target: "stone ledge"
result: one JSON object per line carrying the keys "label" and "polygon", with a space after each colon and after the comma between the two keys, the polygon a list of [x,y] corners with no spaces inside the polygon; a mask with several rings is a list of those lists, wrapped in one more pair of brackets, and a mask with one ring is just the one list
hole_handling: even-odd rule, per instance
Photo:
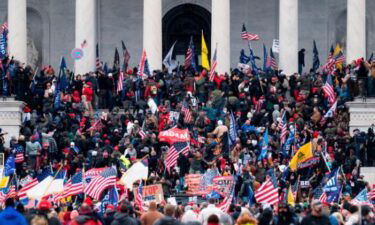
{"label": "stone ledge", "polygon": [[353,130],[356,129],[367,132],[368,128],[373,124],[375,124],[375,98],[367,98],[366,101],[363,101],[362,98],[357,98],[353,101],[345,103],[347,104],[345,105],[349,108],[350,118],[349,126],[350,128],[350,134],[353,134]]}

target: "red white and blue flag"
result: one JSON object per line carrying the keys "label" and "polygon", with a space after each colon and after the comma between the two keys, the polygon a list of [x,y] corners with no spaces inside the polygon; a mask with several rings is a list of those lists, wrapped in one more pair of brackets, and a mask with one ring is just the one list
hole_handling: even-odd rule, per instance
{"label": "red white and blue flag", "polygon": [[116,169],[109,167],[110,168],[106,168],[103,172],[98,175],[92,177],[92,178],[89,182],[84,188],[84,192],[95,199],[99,200],[103,191],[108,188],[112,187],[116,185],[116,181],[117,173]]}
{"label": "red white and blue flag", "polygon": [[83,193],[83,172],[81,171],[72,176],[64,186],[64,191],[62,197],[63,198],[67,198],[65,197],[77,195]]}
{"label": "red white and blue flag", "polygon": [[212,82],[214,80],[215,72],[217,65],[217,49],[216,47],[212,61],[212,63],[210,64],[212,64],[210,72],[209,79]]}
{"label": "red white and blue flag", "polygon": [[192,114],[187,103],[188,102],[183,102],[182,105],[181,112],[184,113],[184,123],[186,124],[190,124],[192,121]]}
{"label": "red white and blue flag", "polygon": [[122,42],[123,58],[124,58],[122,71],[125,72],[126,72],[127,68],[128,68],[128,64],[130,59],[130,54],[125,45],[123,41]]}
{"label": "red white and blue flag", "polygon": [[190,68],[193,68],[195,72],[196,71],[195,54],[195,49],[193,41],[193,37],[191,37],[191,38],[188,49],[187,50],[184,65],[184,69],[186,70]]}
{"label": "red white and blue flag", "polygon": [[190,149],[190,146],[188,142],[176,142],[170,147],[165,160],[165,164],[168,171],[177,164],[177,160],[179,156],[180,153],[187,155]]}
{"label": "red white and blue flag", "polygon": [[138,207],[141,212],[146,210],[144,209],[146,209],[143,204],[143,188],[142,181],[140,181],[138,188],[137,193],[135,197],[135,205],[138,206]]}
{"label": "red white and blue flag", "polygon": [[255,34],[248,33],[246,29],[245,25],[244,23],[242,27],[241,38],[244,40],[252,41],[253,40],[259,40],[259,35]]}
{"label": "red white and blue flag", "polygon": [[141,78],[145,77],[146,76],[150,76],[150,69],[148,64],[147,55],[145,50],[143,50],[141,58],[139,65],[139,69],[138,73]]}
{"label": "red white and blue flag", "polygon": [[323,90],[323,91],[328,99],[329,103],[333,104],[336,100],[334,89],[333,83],[332,80],[331,74],[328,74],[327,77],[327,79],[325,83],[322,88]]}
{"label": "red white and blue flag", "polygon": [[255,190],[255,198],[258,203],[265,203],[273,205],[277,204],[279,201],[279,199],[278,188],[274,186],[274,185],[270,178],[268,178],[259,188],[256,192]]}
{"label": "red white and blue flag", "polygon": [[281,131],[280,137],[281,143],[281,144],[285,143],[287,135],[287,125],[286,114],[284,111],[284,113],[281,120],[279,124],[279,128]]}
{"label": "red white and blue flag", "polygon": [[336,111],[337,107],[337,99],[335,102],[326,113],[321,120],[320,123],[321,127],[322,125],[323,127],[326,122],[328,118],[332,118],[334,115]]}
{"label": "red white and blue flag", "polygon": [[234,188],[232,188],[232,190],[229,196],[228,194],[224,199],[217,207],[218,208],[223,212],[226,213],[228,213],[229,209],[234,197]]}

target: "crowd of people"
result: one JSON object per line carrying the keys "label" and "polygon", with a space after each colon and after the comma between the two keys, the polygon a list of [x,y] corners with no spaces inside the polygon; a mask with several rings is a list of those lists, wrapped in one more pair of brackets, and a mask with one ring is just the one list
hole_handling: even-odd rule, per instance
{"label": "crowd of people", "polygon": [[[270,68],[254,71],[254,67],[247,69],[234,69],[228,74],[216,74],[210,80],[210,72],[204,69],[196,70],[190,66],[180,66],[169,74],[166,69],[141,77],[137,67],[123,69],[116,65],[111,69],[99,67],[96,71],[85,74],[74,74],[63,65],[58,69],[47,66],[37,71],[14,60],[6,58],[2,60],[0,89],[3,94],[25,102],[22,124],[19,137],[12,136],[9,144],[4,142],[4,132],[0,149],[6,159],[12,156],[16,157],[15,179],[20,180],[29,176],[35,179],[47,166],[55,170],[65,169],[67,180],[79,171],[113,166],[118,172],[118,179],[135,163],[146,158],[148,162],[148,178],[143,185],[161,184],[165,198],[181,195],[186,197],[176,204],[151,202],[145,210],[134,204],[136,197],[134,193],[118,185],[118,191],[122,199],[115,204],[107,204],[102,212],[95,206],[102,200],[89,198],[83,193],[64,201],[40,200],[31,207],[26,207],[17,195],[3,200],[4,209],[0,214],[0,224],[140,224],[144,225],[185,224],[208,224],[269,225],[293,224],[309,225],[335,225],[374,224],[373,206],[356,204],[352,200],[365,189],[371,192],[372,188],[360,173],[361,165],[374,165],[375,155],[374,147],[375,135],[371,125],[366,133],[356,130],[351,135],[349,131],[349,113],[345,103],[362,93],[361,87],[370,86],[375,78],[375,62],[359,59],[348,65],[335,65],[331,71],[324,69],[301,74],[285,74],[280,70]],[[200,196],[203,200],[194,202],[185,194],[188,186],[183,178],[188,174],[205,174],[208,170],[215,170],[219,176],[234,176],[233,197],[226,213],[216,207],[225,197]],[[177,164],[167,169],[166,158],[171,145],[158,139],[161,132],[175,127],[188,130],[191,137],[188,154],[178,154]],[[260,202],[253,195],[269,177],[274,177],[279,197],[277,204],[267,204]],[[333,200],[322,200],[321,195],[315,192],[326,183],[331,171],[337,171],[341,191],[339,197]],[[296,170],[290,170],[289,163],[300,147],[311,142],[314,161]],[[330,75],[334,95],[329,97],[324,89]],[[297,187],[293,202],[289,201],[288,190],[291,186]],[[20,190],[23,186],[17,181],[16,190]]]}

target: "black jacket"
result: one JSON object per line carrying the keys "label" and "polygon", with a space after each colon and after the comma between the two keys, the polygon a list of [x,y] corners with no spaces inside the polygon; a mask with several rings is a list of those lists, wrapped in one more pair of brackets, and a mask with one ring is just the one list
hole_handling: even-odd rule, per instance
{"label": "black jacket", "polygon": [[128,214],[124,213],[119,213],[121,212],[114,214],[114,219],[111,225],[120,225],[124,224],[129,225],[140,225],[140,222],[137,220],[131,217]]}

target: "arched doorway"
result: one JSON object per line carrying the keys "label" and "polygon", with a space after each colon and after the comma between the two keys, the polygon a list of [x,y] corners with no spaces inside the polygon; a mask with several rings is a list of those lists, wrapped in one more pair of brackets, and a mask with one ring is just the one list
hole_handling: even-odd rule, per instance
{"label": "arched doorway", "polygon": [[174,55],[176,58],[176,60],[183,64],[185,56],[186,51],[188,47],[190,40],[191,35],[194,41],[195,49],[196,60],[197,64],[200,64],[201,38],[201,33],[203,29],[205,39],[210,52],[211,40],[211,13],[203,7],[193,4],[183,4],[174,8],[167,12],[163,18],[163,24],[162,28],[163,38],[163,58],[166,54],[175,41],[177,41],[174,51]]}

